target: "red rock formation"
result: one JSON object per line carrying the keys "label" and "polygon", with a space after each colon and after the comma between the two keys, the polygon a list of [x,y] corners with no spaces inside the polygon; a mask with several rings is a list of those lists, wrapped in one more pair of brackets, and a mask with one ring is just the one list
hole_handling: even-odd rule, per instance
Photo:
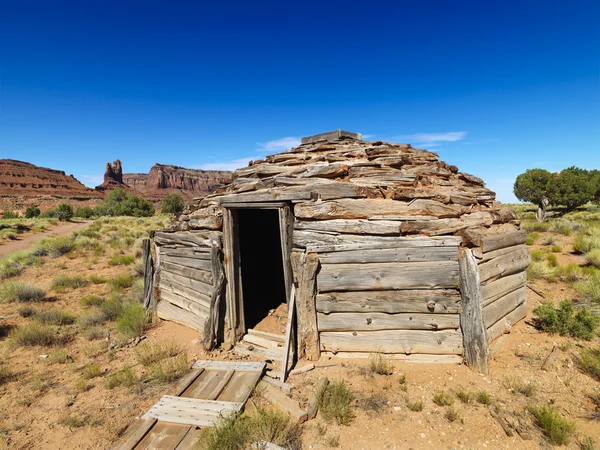
{"label": "red rock formation", "polygon": [[105,182],[110,180],[114,181],[118,183],[123,183],[122,165],[120,160],[116,159],[111,166],[110,162],[108,162],[106,164],[104,179]]}
{"label": "red rock formation", "polygon": [[202,197],[211,192],[216,185],[226,184],[231,182],[231,172],[223,171],[209,171],[190,169],[171,165],[155,164],[151,169],[148,175],[140,174],[123,174],[123,181],[132,188],[140,192],[145,196],[151,198],[161,198],[171,193],[177,193],[188,199],[196,197]]}

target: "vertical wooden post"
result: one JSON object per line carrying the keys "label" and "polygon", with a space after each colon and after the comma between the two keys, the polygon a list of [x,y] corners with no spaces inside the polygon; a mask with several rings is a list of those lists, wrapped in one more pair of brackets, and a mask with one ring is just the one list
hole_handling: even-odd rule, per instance
{"label": "vertical wooden post", "polygon": [[231,210],[228,208],[224,208],[223,215],[223,232],[224,254],[224,261],[226,276],[226,313],[224,335],[224,341],[234,343],[235,341],[235,329],[237,325],[237,313],[236,276],[234,249],[234,244],[235,238],[233,228],[233,219]]}
{"label": "vertical wooden post", "polygon": [[293,252],[291,259],[294,272],[294,277],[298,288],[296,292],[296,303],[298,330],[298,358],[305,357],[309,360],[318,360],[320,356],[320,348],[319,335],[317,327],[316,303],[316,277],[319,266],[319,262],[317,254],[313,253],[307,253]]}
{"label": "vertical wooden post", "polygon": [[150,309],[155,313],[156,305],[153,293],[154,266],[151,253],[151,243],[150,239],[144,239],[142,243],[144,274],[144,297],[143,304],[146,309]]}
{"label": "vertical wooden post", "polygon": [[460,284],[462,311],[460,315],[460,323],[463,335],[465,358],[468,366],[485,374],[489,373],[489,348],[487,340],[485,325],[483,319],[483,302],[480,287],[480,280],[478,267],[474,257],[470,249],[461,249],[459,253]]}
{"label": "vertical wooden post", "polygon": [[213,290],[211,296],[211,300],[209,314],[204,327],[203,345],[206,350],[211,350],[216,343],[219,332],[219,315],[221,294],[225,278],[221,260],[221,250],[217,247],[211,247],[211,262],[213,281]]}

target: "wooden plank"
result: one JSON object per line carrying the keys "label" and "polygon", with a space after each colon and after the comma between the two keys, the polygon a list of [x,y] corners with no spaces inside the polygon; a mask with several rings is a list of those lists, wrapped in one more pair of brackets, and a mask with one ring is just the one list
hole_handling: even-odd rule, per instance
{"label": "wooden plank", "polygon": [[431,354],[463,354],[462,332],[450,330],[438,331],[408,330],[385,330],[383,331],[328,332],[320,333],[321,348],[325,351],[340,352],[373,352],[414,354],[418,353]]}
{"label": "wooden plank", "polygon": [[214,388],[218,384],[224,373],[224,371],[214,370],[205,370],[184,392],[180,394],[180,397],[189,398],[202,398]]}
{"label": "wooden plank", "polygon": [[266,365],[264,362],[235,362],[225,361],[203,360],[197,360],[192,367],[196,369],[228,371],[232,369],[237,371],[256,372],[262,373]]}
{"label": "wooden plank", "polygon": [[221,246],[221,239],[222,233],[215,231],[183,231],[168,233],[170,232],[156,231],[154,235],[154,240],[158,245],[177,244],[201,247]]}
{"label": "wooden plank", "polygon": [[226,208],[231,209],[245,209],[249,208],[254,209],[278,209],[287,206],[287,203],[283,202],[238,202],[240,203],[234,202],[227,202]]}
{"label": "wooden plank", "polygon": [[286,329],[286,337],[284,346],[282,363],[281,374],[281,381],[285,382],[287,374],[288,366],[288,360],[292,338],[293,328],[294,322],[296,309],[295,300],[295,295],[296,287],[292,282],[291,287],[291,292],[289,296],[288,309],[288,319]]}
{"label": "wooden plank", "polygon": [[174,274],[188,278],[208,284],[212,287],[213,280],[212,277],[212,273],[205,270],[200,270],[173,263],[167,260],[167,258],[163,258],[162,265],[162,269],[166,272]]}
{"label": "wooden plank", "polygon": [[448,288],[455,288],[458,284],[458,263],[454,261],[436,261],[434,262],[381,263],[355,264],[323,264],[317,278],[318,292],[341,291],[377,290],[402,289],[416,289],[429,288],[433,289]]}
{"label": "wooden plank", "polygon": [[245,404],[262,376],[262,372],[254,372],[236,371],[233,377],[219,396],[219,400],[224,401],[229,401],[238,402]]}
{"label": "wooden plank", "polygon": [[197,316],[199,320],[205,320],[208,316],[209,311],[207,307],[202,306],[197,303],[185,298],[178,295],[166,289],[161,289],[161,301],[167,301],[180,308],[181,308],[190,313]]}
{"label": "wooden plank", "polygon": [[[450,354],[446,355],[428,354],[414,354],[408,355],[397,353],[393,353],[391,354],[386,354],[386,358],[387,358],[408,363],[429,364],[462,364],[464,361],[463,356]],[[373,357],[373,353],[359,352],[339,352],[335,353],[329,352],[323,352],[323,355],[345,359],[363,359],[368,360]]]}
{"label": "wooden plank", "polygon": [[[180,256],[171,256],[163,254],[163,263],[168,263],[184,267],[190,269],[194,269],[206,272],[212,271],[211,262],[209,259],[203,259],[194,257]],[[198,254],[204,256],[207,254]],[[208,282],[212,284],[212,281]]]}
{"label": "wooden plank", "polygon": [[362,233],[374,235],[400,235],[400,222],[387,220],[373,221],[362,219],[349,220],[347,219],[333,219],[335,220],[296,221],[293,227],[297,230],[307,230],[333,232],[351,234],[362,234]]}
{"label": "wooden plank", "polygon": [[474,256],[476,257],[479,264],[489,261],[500,256],[503,256],[521,248],[528,248],[524,245],[515,246],[507,247],[496,250],[486,253],[481,253],[481,256],[477,256],[475,253],[475,249],[473,249]]}
{"label": "wooden plank", "polygon": [[237,326],[237,305],[236,303],[238,286],[238,281],[236,272],[237,268],[236,254],[234,250],[236,246],[237,236],[237,228],[234,227],[234,213],[230,208],[225,208],[223,214],[223,235],[224,267],[226,284],[225,285],[226,290],[225,293],[226,306],[225,311],[224,338],[225,342],[235,342],[235,330]]}
{"label": "wooden plank", "polygon": [[517,322],[525,318],[527,314],[527,303],[525,302],[520,305],[513,311],[509,313],[502,319],[497,322],[486,330],[487,338],[490,343],[505,333],[509,333],[513,325]]}
{"label": "wooden plank", "polygon": [[144,307],[154,312],[156,308],[156,301],[154,295],[153,283],[154,277],[154,265],[151,253],[151,243],[150,239],[144,239],[142,242],[142,250],[144,273],[144,279],[143,302]]}
{"label": "wooden plank", "polygon": [[427,261],[438,261],[447,260],[456,261],[458,256],[458,247],[424,247],[422,248],[401,248],[379,249],[369,249],[319,253],[319,259],[322,264],[365,263],[388,262]]}
{"label": "wooden plank", "polygon": [[200,438],[202,431],[202,429],[194,427],[190,427],[187,433],[180,443],[176,446],[175,450],[190,450],[196,448],[197,443]]}
{"label": "wooden plank", "polygon": [[483,305],[486,306],[499,298],[517,289],[526,285],[527,277],[527,273],[524,271],[498,279],[481,286],[481,290],[483,299]]}
{"label": "wooden plank", "polygon": [[248,329],[248,334],[258,336],[278,342],[283,344],[285,341],[285,336],[266,332],[253,329]]}
{"label": "wooden plank", "polygon": [[333,292],[316,295],[316,308],[318,312],[325,313],[348,312],[379,312],[392,314],[397,313],[439,313],[454,314],[460,312],[460,292],[456,289],[427,289],[423,290],[364,291]]}
{"label": "wooden plank", "polygon": [[484,323],[487,329],[490,327],[509,313],[515,309],[521,304],[526,302],[527,298],[527,290],[525,286],[520,288],[507,294],[484,307],[483,312]]}
{"label": "wooden plank", "polygon": [[271,340],[257,335],[248,334],[244,336],[243,341],[249,344],[257,345],[266,348],[274,348],[272,349],[282,348],[284,344],[280,342]]}
{"label": "wooden plank", "polygon": [[481,284],[499,277],[503,277],[526,270],[530,263],[531,258],[529,250],[523,246],[517,246],[513,252],[493,259],[479,265],[479,271]]}
{"label": "wooden plank", "polygon": [[311,200],[313,197],[312,193],[302,188],[274,188],[263,190],[241,193],[224,195],[213,199],[226,206],[230,203],[246,203],[278,201]]}
{"label": "wooden plank", "polygon": [[380,217],[387,215],[426,215],[440,218],[459,217],[463,208],[451,205],[445,205],[439,202],[432,200],[419,199],[411,202],[407,202],[392,200],[368,199],[340,199],[336,200],[317,202],[304,202],[296,204],[294,211],[296,217],[302,219],[317,219],[321,220],[342,219],[367,219],[374,214]]}
{"label": "wooden plank", "polygon": [[235,369],[231,368],[224,373],[223,376],[217,385],[213,389],[210,393],[206,394],[203,398],[205,398],[208,400],[216,400],[225,388],[235,373]]}
{"label": "wooden plank", "polygon": [[248,345],[243,342],[238,342],[234,348],[236,354],[261,358],[264,358],[265,360],[282,361],[283,357],[283,351],[276,350],[272,349],[266,349],[257,347],[253,345]]}
{"label": "wooden plank", "polygon": [[173,392],[173,396],[179,396],[185,392],[189,386],[193,384],[196,380],[204,371],[203,367],[202,369],[194,370],[182,378],[178,383]]}
{"label": "wooden plank", "polygon": [[486,337],[486,331],[483,318],[483,310],[478,265],[470,249],[463,249],[459,255],[460,277],[460,287],[462,299],[462,312],[460,316],[461,327],[464,338],[464,344],[465,360],[470,367],[485,374],[489,373],[489,349]]}
{"label": "wooden plank", "polygon": [[188,287],[172,281],[168,279],[161,278],[158,285],[161,291],[166,289],[180,296],[195,302],[206,308],[208,308],[210,304],[210,298],[204,293],[200,292]]}
{"label": "wooden plank", "polygon": [[449,246],[457,248],[461,241],[460,237],[451,236],[421,237],[397,237],[375,236],[349,235],[340,235],[303,231],[294,231],[294,246],[303,248],[306,247],[307,252],[314,252],[321,253],[358,250],[375,249],[410,248]]}
{"label": "wooden plank", "polygon": [[281,391],[277,388],[263,381],[258,383],[264,398],[283,412],[289,415],[296,423],[304,423],[307,419],[307,413],[299,408],[298,403],[288,397]]}
{"label": "wooden plank", "polygon": [[185,325],[199,331],[203,331],[203,323],[201,318],[191,314],[183,309],[176,306],[167,301],[160,301],[157,305],[157,314],[159,318],[171,321]]}
{"label": "wooden plank", "polygon": [[185,277],[169,271],[163,270],[161,267],[161,280],[169,281],[194,290],[210,298],[211,293],[212,289],[212,285],[203,282],[199,280]]}
{"label": "wooden plank", "polygon": [[305,357],[309,360],[318,360],[320,355],[319,335],[317,325],[315,297],[316,293],[316,282],[317,272],[319,268],[319,259],[317,255],[313,253],[308,254],[295,252],[291,255],[291,260],[298,287],[296,294],[297,321],[298,341],[298,354],[299,358]]}
{"label": "wooden plank", "polygon": [[177,425],[168,423],[158,422],[153,428],[135,448],[137,450],[173,449],[178,445],[188,432],[190,427],[186,425]]}
{"label": "wooden plank", "polygon": [[162,254],[166,256],[179,257],[191,258],[198,259],[210,259],[210,248],[208,247],[172,246],[165,245],[161,246]]}
{"label": "wooden plank", "polygon": [[524,244],[527,238],[527,232],[523,230],[518,230],[513,232],[501,234],[491,235],[484,236],[481,240],[480,244],[483,253],[485,253],[502,248],[509,247],[521,244]]}
{"label": "wooden plank", "polygon": [[215,247],[211,248],[211,259],[212,277],[214,281],[213,289],[210,300],[208,317],[204,327],[203,344],[205,350],[212,350],[217,343],[218,336],[222,330],[220,330],[219,315],[223,288],[225,281],[225,275],[221,259],[221,250]]}
{"label": "wooden plank", "polygon": [[225,402],[209,400],[177,397],[164,396],[142,417],[149,418],[154,418],[160,421],[199,426],[212,426],[223,416],[240,410],[244,405],[236,402]]}
{"label": "wooden plank", "polygon": [[155,418],[150,418],[145,420],[125,442],[121,446],[117,447],[121,450],[131,450],[135,448],[138,444],[146,435],[153,427],[157,421]]}
{"label": "wooden plank", "polygon": [[375,312],[362,312],[360,313],[337,313],[327,314],[319,313],[317,316],[317,323],[319,332],[330,331],[362,331],[385,330],[434,330],[455,329],[459,329],[459,314],[453,314],[401,313],[399,314],[391,314]]}

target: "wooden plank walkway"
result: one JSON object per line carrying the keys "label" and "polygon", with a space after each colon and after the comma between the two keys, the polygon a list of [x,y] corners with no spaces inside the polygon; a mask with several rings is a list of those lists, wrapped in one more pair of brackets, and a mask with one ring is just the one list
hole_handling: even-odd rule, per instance
{"label": "wooden plank walkway", "polygon": [[153,449],[162,450],[182,450],[193,449],[201,433],[197,427],[214,425],[221,416],[242,409],[264,372],[266,363],[213,361],[197,361],[194,365],[191,373],[181,380],[174,395],[165,395],[143,416],[135,421],[115,444],[112,449],[125,450]]}

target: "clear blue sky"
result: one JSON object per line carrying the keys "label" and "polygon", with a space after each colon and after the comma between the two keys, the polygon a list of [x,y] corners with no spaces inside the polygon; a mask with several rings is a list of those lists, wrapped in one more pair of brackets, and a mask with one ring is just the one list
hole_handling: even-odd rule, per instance
{"label": "clear blue sky", "polygon": [[361,132],[371,138],[402,142],[437,151],[442,159],[484,179],[502,201],[513,201],[512,188],[516,175],[533,166],[556,171],[571,165],[588,168],[600,168],[600,3],[596,1],[397,1],[393,2],[305,1],[120,1],[0,0],[0,158],[12,158],[67,171],[92,187],[101,181],[105,162],[120,158],[126,172],[147,172],[155,162],[202,168],[242,166],[248,159],[289,148],[300,137],[338,128]]}

